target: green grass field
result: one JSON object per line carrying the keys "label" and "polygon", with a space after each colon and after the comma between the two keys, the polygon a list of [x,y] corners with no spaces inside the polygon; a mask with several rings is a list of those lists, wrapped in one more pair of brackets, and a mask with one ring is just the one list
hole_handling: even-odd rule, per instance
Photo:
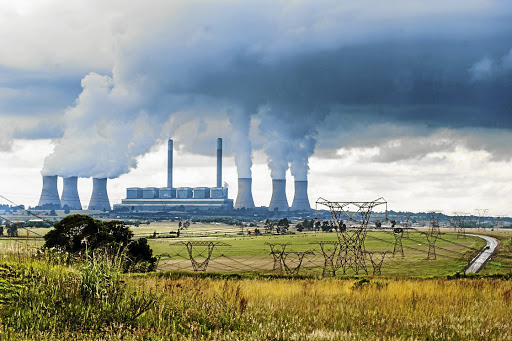
{"label": "green grass field", "polygon": [[[214,247],[207,271],[222,272],[272,272],[274,267],[274,260],[268,243],[279,244],[289,244],[286,248],[286,252],[300,252],[311,251],[315,255],[306,255],[302,261],[299,274],[321,275],[325,259],[318,241],[337,241],[337,233],[306,232],[287,235],[274,235],[248,236],[246,227],[243,235],[239,235],[241,228],[220,224],[193,224],[186,230],[182,230],[180,238],[170,238],[178,229],[178,222],[154,222],[148,225],[130,226],[136,238],[146,237],[155,255],[162,255],[159,265],[159,270],[179,270],[192,271],[192,266],[186,247],[182,245],[170,245],[186,241],[205,241],[222,242],[230,246]],[[391,231],[369,231],[365,243],[367,252],[389,252],[385,256],[381,271],[382,276],[411,276],[416,277],[443,276],[462,271],[470,258],[485,246],[485,242],[477,237],[457,238],[452,229],[444,229],[440,239],[435,243],[437,259],[426,261],[428,246],[425,236],[417,231],[412,231],[408,238],[405,233],[402,242],[405,258],[398,254],[392,255],[395,240]],[[499,239],[501,243],[497,255],[482,269],[481,274],[510,273],[512,268],[512,231],[505,230],[493,231],[469,231],[470,232],[490,235]],[[44,243],[40,237],[49,231],[49,228],[34,228],[19,231],[19,239],[0,238],[1,249],[15,248],[18,243],[30,248],[40,248]],[[207,247],[194,247],[192,251],[195,260],[202,262],[207,254]],[[295,269],[300,260],[296,254],[291,254],[285,259],[290,269]],[[372,264],[367,256],[365,261],[369,275],[373,273]],[[354,275],[354,271],[348,269],[346,275]],[[158,239],[152,238],[156,231]],[[336,274],[342,275],[341,268]],[[328,245],[327,252],[331,250]]]}
{"label": "green grass field", "polygon": [[[149,242],[156,255],[164,255],[160,263],[160,270],[193,270],[187,248],[180,242],[187,241],[204,241],[227,244],[230,246],[219,246],[214,248],[208,267],[209,271],[232,272],[265,272],[272,271],[274,267],[274,261],[269,244],[276,244],[278,248],[283,244],[287,244],[285,251],[290,252],[303,252],[310,251],[314,253],[304,256],[299,273],[317,275],[322,273],[325,258],[318,242],[324,241],[333,242],[338,240],[337,233],[312,233],[308,232],[290,235],[252,236],[239,236],[235,235],[219,237],[213,236],[208,237],[171,239],[167,238],[150,239]],[[395,240],[392,232],[370,231],[367,236],[365,244],[367,252],[388,252],[385,256],[381,271],[383,276],[441,276],[463,271],[472,255],[485,246],[485,242],[481,239],[476,237],[458,238],[453,234],[443,234],[436,242],[436,260],[426,260],[429,248],[425,236],[417,232],[411,232],[407,238],[405,234],[402,240],[404,252],[404,258],[398,253],[392,256]],[[192,248],[192,255],[196,261],[203,261],[208,253],[208,246],[197,246]],[[292,253],[285,259],[290,268],[294,269],[300,261],[299,255]],[[372,262],[367,258],[366,263],[369,274],[373,273]],[[334,251],[332,245],[327,245],[327,253]],[[349,269],[346,274],[351,276],[355,273]]]}

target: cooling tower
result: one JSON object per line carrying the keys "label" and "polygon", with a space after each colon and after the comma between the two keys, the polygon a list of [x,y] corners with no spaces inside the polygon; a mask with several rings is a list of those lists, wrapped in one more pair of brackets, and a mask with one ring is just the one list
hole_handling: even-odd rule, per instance
{"label": "cooling tower", "polygon": [[59,209],[61,207],[61,203],[58,192],[57,185],[57,176],[43,176],[43,186],[38,206],[49,205],[47,204],[53,205],[57,205]]}
{"label": "cooling tower", "polygon": [[77,188],[77,183],[78,177],[69,177],[67,178],[63,178],[63,189],[61,199],[61,204],[63,208],[67,205],[69,209],[76,210],[82,210],[82,208]]}
{"label": "cooling tower", "polygon": [[273,188],[271,200],[269,206],[269,211],[273,211],[276,209],[279,211],[288,211],[289,208],[286,195],[286,179],[273,179],[272,182]]}
{"label": "cooling tower", "polygon": [[308,185],[308,181],[298,181],[296,180],[294,184],[295,184],[295,192],[293,201],[291,209],[293,211],[309,210],[311,209],[308,197],[307,189]]}
{"label": "cooling tower", "polygon": [[252,194],[252,178],[238,178],[238,192],[234,208],[236,209],[245,208],[253,208],[255,207]]}
{"label": "cooling tower", "polygon": [[218,138],[217,141],[217,186],[215,186],[219,188],[222,187],[222,138]]}
{"label": "cooling tower", "polygon": [[93,178],[93,190],[90,202],[88,208],[90,210],[111,210],[111,208],[107,192],[107,178]]}
{"label": "cooling tower", "polygon": [[173,140],[169,139],[168,142],[168,165],[167,184],[167,188],[168,188],[172,189],[173,183],[173,179],[172,175],[173,171]]}

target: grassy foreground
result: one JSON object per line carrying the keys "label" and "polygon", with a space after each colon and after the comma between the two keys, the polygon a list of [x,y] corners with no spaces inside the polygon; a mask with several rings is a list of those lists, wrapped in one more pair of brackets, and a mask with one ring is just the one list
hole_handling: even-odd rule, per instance
{"label": "grassy foreground", "polygon": [[116,270],[115,262],[102,258],[95,258],[65,266],[54,256],[43,255],[37,259],[10,255],[0,259],[0,340],[112,339],[137,340],[207,339],[230,340],[318,340],[395,339],[444,339],[457,340],[512,339],[512,287],[510,281],[498,279],[472,278],[454,280],[440,279],[405,279],[401,278],[375,279],[329,279],[260,277],[256,276],[198,275],[167,273],[157,273],[142,275],[121,275]]}

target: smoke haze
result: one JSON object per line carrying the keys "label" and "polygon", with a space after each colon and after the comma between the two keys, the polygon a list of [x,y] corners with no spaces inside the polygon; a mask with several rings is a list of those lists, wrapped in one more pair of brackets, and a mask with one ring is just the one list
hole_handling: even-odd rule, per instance
{"label": "smoke haze", "polygon": [[[507,1],[433,1],[361,2],[317,1],[313,2],[257,1],[152,1],[148,3],[94,2],[99,11],[92,11],[89,3],[79,3],[61,28],[57,16],[51,26],[39,21],[40,12],[28,13],[20,23],[47,34],[56,43],[50,49],[37,43],[38,37],[7,37],[5,53],[0,56],[1,66],[20,69],[53,69],[59,75],[57,83],[45,89],[44,81],[34,82],[36,77],[49,77],[47,71],[31,77],[36,89],[25,94],[27,101],[20,101],[25,74],[13,71],[12,81],[0,88],[0,98],[6,99],[0,108],[4,118],[9,113],[36,119],[51,113],[56,116],[52,129],[44,131],[34,126],[1,127],[0,149],[8,149],[12,138],[54,137],[57,145],[45,162],[42,173],[50,175],[115,178],[137,167],[137,159],[160,141],[172,136],[186,150],[205,154],[212,153],[202,137],[209,137],[212,121],[229,122],[231,131],[226,141],[235,157],[239,177],[250,177],[254,144],[249,139],[251,122],[257,117],[264,144],[256,146],[265,150],[273,179],[282,179],[289,168],[297,180],[307,180],[309,158],[322,146],[333,149],[364,144],[384,145],[376,161],[387,162],[413,157],[432,150],[451,149],[462,143],[470,148],[483,148],[491,154],[510,156],[510,150],[502,147],[503,139],[481,144],[481,132],[472,136],[460,131],[467,129],[511,129],[512,53],[510,47],[512,8]],[[441,128],[463,133],[465,138],[452,138],[439,144],[430,141],[445,133],[436,133]],[[84,74],[80,90],[69,86],[69,74]],[[66,53],[56,65],[47,65],[56,56],[53,50],[66,51],[75,44],[81,47]],[[40,93],[43,88],[57,99],[56,103],[42,101]],[[424,139],[410,137],[396,126],[419,131]],[[40,113],[32,114],[35,102],[47,104]],[[385,124],[393,127],[370,133],[367,129]],[[44,15],[54,12],[42,6]],[[406,143],[416,143],[409,150]]]}

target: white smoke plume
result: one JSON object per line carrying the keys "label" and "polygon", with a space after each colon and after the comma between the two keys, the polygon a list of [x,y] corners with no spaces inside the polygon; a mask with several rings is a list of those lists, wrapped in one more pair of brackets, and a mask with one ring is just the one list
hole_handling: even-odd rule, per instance
{"label": "white smoke plume", "polygon": [[228,114],[232,130],[231,143],[232,141],[231,149],[233,150],[239,178],[251,178],[252,174],[251,170],[252,166],[252,148],[250,138],[249,139],[250,129],[251,115],[243,110],[232,108],[228,108]]}
{"label": "white smoke plume", "polygon": [[[176,1],[152,0],[151,4],[113,0],[105,10],[112,10],[110,27],[114,49],[111,73],[102,75],[91,71],[82,81],[82,92],[72,107],[65,112],[62,138],[57,140],[54,152],[46,160],[42,173],[50,175],[115,178],[135,167],[137,158],[147,152],[160,140],[173,137],[172,116],[186,112],[190,121],[197,120],[201,112],[210,110],[215,118],[229,119],[233,129],[233,148],[240,176],[250,176],[252,160],[248,131],[252,114],[263,111],[260,129],[267,139],[266,149],[273,178],[283,178],[290,165],[295,178],[302,180],[307,177],[308,159],[315,150],[318,125],[333,106],[349,103],[356,105],[376,104],[403,105],[404,101],[412,106],[432,103],[452,109],[452,85],[467,80],[467,63],[464,64],[464,80],[455,77],[453,82],[425,79],[426,75],[449,74],[453,64],[444,63],[444,55],[420,65],[426,69],[394,82],[398,70],[406,69],[414,71],[419,59],[417,55],[395,55],[409,49],[400,46],[383,50],[381,43],[395,37],[398,32],[410,32],[412,37],[440,36],[444,38],[459,39],[455,31],[478,37],[485,25],[473,25],[473,21],[461,24],[453,31],[453,24],[459,16],[482,12],[477,1],[464,6],[464,13],[458,12],[463,2],[449,3],[435,0],[431,6],[404,6],[405,0],[391,4],[326,1],[304,2],[279,2],[267,0],[239,2],[229,0],[211,1]],[[419,119],[442,120],[448,118],[437,109],[429,111]],[[198,140],[191,136],[178,142],[191,150],[197,150]],[[446,67],[432,73],[429,64]],[[418,119],[413,115],[404,115],[395,119]],[[463,88],[458,98],[470,98]],[[505,57],[502,62],[504,68],[509,65],[509,58]],[[427,51],[439,50],[426,44]],[[438,25],[430,24],[434,15]],[[413,40],[414,47],[423,45]],[[505,99],[502,108],[508,108]]]}
{"label": "white smoke plume", "polygon": [[267,105],[258,113],[261,117],[259,128],[261,132],[266,138],[265,151],[268,157],[268,165],[271,171],[271,177],[274,179],[284,179],[289,167],[296,181],[306,181],[309,169],[309,158],[314,152],[317,141],[317,132],[318,126],[325,118],[328,112],[319,110],[303,111],[305,108],[297,108],[292,105],[287,106],[283,105]]}

